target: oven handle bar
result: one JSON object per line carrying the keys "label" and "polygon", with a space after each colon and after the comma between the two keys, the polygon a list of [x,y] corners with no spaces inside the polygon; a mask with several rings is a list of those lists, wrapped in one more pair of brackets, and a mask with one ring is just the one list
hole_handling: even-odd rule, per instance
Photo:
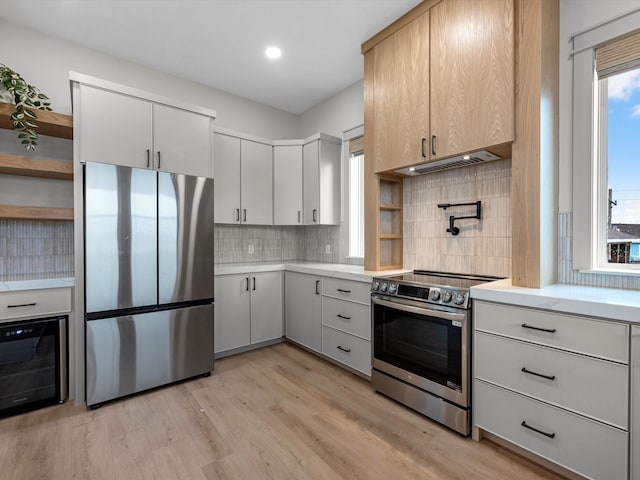
{"label": "oven handle bar", "polygon": [[371,296],[372,303],[383,306],[411,313],[430,316],[443,319],[462,322],[466,320],[466,313],[460,313],[446,312],[433,309],[416,307],[393,301],[383,299],[377,296]]}

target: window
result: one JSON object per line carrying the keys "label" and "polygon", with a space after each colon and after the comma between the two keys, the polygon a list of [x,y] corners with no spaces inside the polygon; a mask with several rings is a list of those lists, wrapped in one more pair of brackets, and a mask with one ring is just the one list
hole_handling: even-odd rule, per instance
{"label": "window", "polygon": [[573,269],[640,272],[640,146],[640,29],[640,8],[598,25],[574,36],[573,68]]}
{"label": "window", "polygon": [[363,185],[364,177],[364,155],[363,144],[364,136],[349,140],[348,178],[349,188],[349,256],[364,258],[364,189]]}

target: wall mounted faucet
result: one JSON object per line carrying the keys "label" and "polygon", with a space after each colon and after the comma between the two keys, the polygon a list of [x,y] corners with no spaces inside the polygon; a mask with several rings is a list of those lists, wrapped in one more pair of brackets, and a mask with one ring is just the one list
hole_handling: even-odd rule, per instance
{"label": "wall mounted faucet", "polygon": [[438,204],[438,208],[446,209],[452,207],[465,206],[469,206],[476,205],[476,214],[468,216],[459,216],[457,217],[453,215],[449,215],[449,227],[446,231],[454,236],[458,235],[460,233],[460,229],[454,225],[454,221],[462,219],[481,219],[481,201],[466,203],[456,203]]}

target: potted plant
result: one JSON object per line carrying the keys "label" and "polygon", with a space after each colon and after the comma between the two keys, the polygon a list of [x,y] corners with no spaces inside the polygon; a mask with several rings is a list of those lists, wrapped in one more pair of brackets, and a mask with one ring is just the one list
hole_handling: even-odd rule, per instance
{"label": "potted plant", "polygon": [[0,93],[3,101],[8,101],[15,104],[15,108],[10,117],[13,122],[13,129],[19,132],[18,137],[27,150],[35,150],[37,135],[36,131],[37,125],[36,121],[37,117],[35,110],[51,111],[50,104],[46,95],[40,92],[38,88],[27,83],[22,76],[4,64],[0,64]]}

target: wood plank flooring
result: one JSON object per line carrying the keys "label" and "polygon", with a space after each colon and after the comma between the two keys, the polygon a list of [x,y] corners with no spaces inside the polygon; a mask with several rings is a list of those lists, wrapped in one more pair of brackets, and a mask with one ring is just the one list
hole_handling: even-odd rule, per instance
{"label": "wood plank flooring", "polygon": [[0,420],[0,478],[7,480],[128,479],[250,480],[271,479],[320,480],[343,479],[419,479],[556,480],[560,477],[487,441],[479,443],[462,437],[374,392],[369,383],[290,344],[281,344],[216,361],[216,371],[209,377],[192,380],[109,403],[94,411],[70,403]]}

